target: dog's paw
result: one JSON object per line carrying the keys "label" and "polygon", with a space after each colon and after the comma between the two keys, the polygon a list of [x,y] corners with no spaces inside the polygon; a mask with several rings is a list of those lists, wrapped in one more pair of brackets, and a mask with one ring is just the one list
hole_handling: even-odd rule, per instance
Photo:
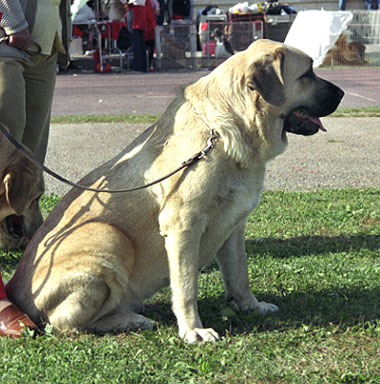
{"label": "dog's paw", "polygon": [[256,308],[256,310],[260,315],[264,315],[265,314],[279,311],[279,308],[274,304],[263,302],[259,302]]}
{"label": "dog's paw", "polygon": [[131,318],[130,324],[131,324],[133,328],[143,330],[152,330],[157,328],[157,327],[156,323],[152,320],[142,315],[136,314],[135,313],[132,320]]}
{"label": "dog's paw", "polygon": [[214,342],[220,339],[220,337],[216,331],[215,331],[211,328],[195,328],[186,331],[182,337],[186,343],[194,343],[198,341],[201,341]]}

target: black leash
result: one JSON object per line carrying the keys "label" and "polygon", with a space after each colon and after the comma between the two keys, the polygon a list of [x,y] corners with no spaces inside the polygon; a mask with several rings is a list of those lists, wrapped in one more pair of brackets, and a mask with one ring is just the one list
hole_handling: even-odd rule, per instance
{"label": "black leash", "polygon": [[183,169],[192,165],[205,156],[210,150],[214,148],[216,142],[219,136],[215,130],[211,130],[209,139],[208,138],[206,147],[184,162],[176,169],[168,174],[152,182],[142,186],[132,188],[115,190],[107,190],[88,187],[75,183],[61,176],[42,164],[40,162],[36,157],[27,150],[0,124],[0,130],[6,137],[20,152],[37,166],[51,176],[64,183],[76,188],[93,192],[110,193],[119,193],[130,192],[144,189],[159,183],[169,178]]}

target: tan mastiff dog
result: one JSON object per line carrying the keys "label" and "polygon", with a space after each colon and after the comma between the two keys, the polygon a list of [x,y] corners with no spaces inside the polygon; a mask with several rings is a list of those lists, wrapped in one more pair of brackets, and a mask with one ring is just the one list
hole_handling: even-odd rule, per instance
{"label": "tan mastiff dog", "polygon": [[4,135],[0,133],[0,248],[5,249],[12,249],[24,247],[42,223],[42,217],[39,205],[39,200],[44,191],[44,184],[42,171],[15,148],[7,139]]}
{"label": "tan mastiff dog", "polygon": [[273,312],[278,310],[276,305],[258,301],[250,291],[245,252],[244,229],[247,217],[258,203],[263,186],[266,163],[286,149],[288,132],[310,136],[323,128],[318,117],[328,115],[336,109],[344,93],[336,86],[317,77],[313,72],[311,59],[300,51],[268,40],[254,42],[246,51],[234,55],[208,75],[188,87],[177,97],[158,121],[150,127],[121,153],[85,177],[81,184],[98,188],[113,189],[147,184],[163,176],[204,148],[213,129],[217,138],[214,148],[195,164],[160,183],[141,191],[124,194],[111,194],[72,190],[63,198],[31,241],[17,271],[7,287],[11,299],[36,322],[48,322],[61,331],[89,330],[97,332],[120,331],[151,327],[154,322],[139,314],[143,301],[170,282],[173,308],[178,324],[180,337],[189,342],[200,340],[212,341],[220,338],[214,329],[204,329],[197,308],[197,271],[215,258],[220,266],[227,295],[243,311]]}

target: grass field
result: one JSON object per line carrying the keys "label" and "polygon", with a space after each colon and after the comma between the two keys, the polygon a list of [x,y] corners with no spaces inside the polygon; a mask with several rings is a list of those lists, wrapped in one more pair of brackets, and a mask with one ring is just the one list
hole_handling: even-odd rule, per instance
{"label": "grass field", "polygon": [[[126,124],[143,123],[149,124],[154,122],[161,116],[156,114],[129,114],[109,115],[101,114],[99,115],[68,115],[52,117],[52,123],[66,124],[79,123],[124,123]],[[329,117],[380,117],[380,107],[363,107],[359,108],[340,108]]]}
{"label": "grass field", "polygon": [[[0,383],[250,383],[380,383],[380,188],[357,190],[320,190],[312,192],[266,192],[259,207],[251,215],[246,230],[247,255],[252,289],[259,299],[274,303],[280,307],[280,312],[262,317],[255,314],[239,313],[225,302],[222,284],[217,266],[213,264],[202,271],[199,278],[199,310],[205,326],[215,328],[222,336],[222,341],[213,344],[201,343],[187,346],[178,338],[175,320],[170,308],[170,291],[165,289],[147,302],[146,315],[157,321],[157,330],[115,335],[98,336],[89,334],[62,335],[49,328],[45,335],[34,339],[29,335],[14,341],[0,337]],[[12,274],[21,256],[21,252],[1,252],[0,267],[6,279]],[[60,198],[44,196],[41,203],[46,216]]]}

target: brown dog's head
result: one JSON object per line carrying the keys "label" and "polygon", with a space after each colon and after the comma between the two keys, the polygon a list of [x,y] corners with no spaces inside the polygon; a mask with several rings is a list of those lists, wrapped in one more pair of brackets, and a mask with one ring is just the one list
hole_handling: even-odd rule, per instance
{"label": "brown dog's head", "polygon": [[44,184],[42,171],[31,162],[18,152],[14,151],[8,159],[2,159],[8,164],[4,164],[0,174],[0,248],[7,249],[12,249],[25,247],[28,241],[42,223],[43,220],[39,206],[39,200],[44,191]]}

